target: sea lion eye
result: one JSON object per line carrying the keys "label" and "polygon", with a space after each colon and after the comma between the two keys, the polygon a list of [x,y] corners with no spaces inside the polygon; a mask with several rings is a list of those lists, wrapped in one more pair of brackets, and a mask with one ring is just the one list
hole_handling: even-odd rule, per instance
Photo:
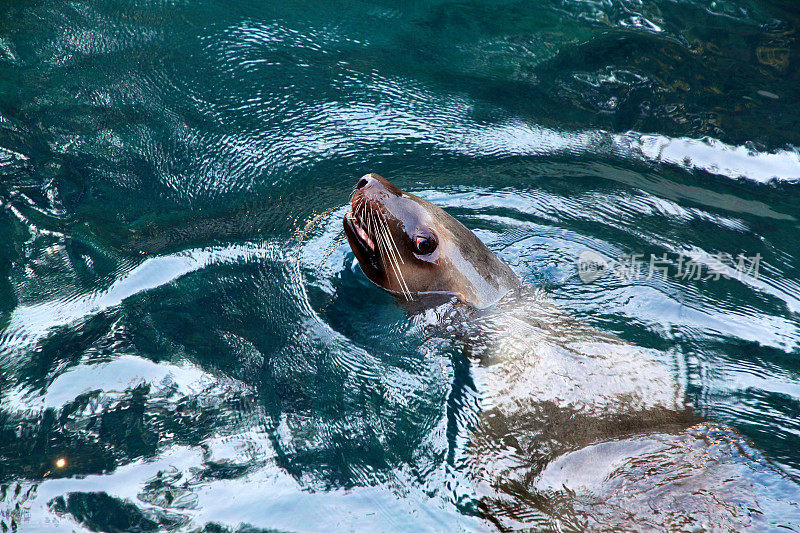
{"label": "sea lion eye", "polygon": [[434,235],[419,235],[414,238],[414,242],[415,248],[417,253],[421,255],[428,255],[432,253],[436,248],[438,244]]}

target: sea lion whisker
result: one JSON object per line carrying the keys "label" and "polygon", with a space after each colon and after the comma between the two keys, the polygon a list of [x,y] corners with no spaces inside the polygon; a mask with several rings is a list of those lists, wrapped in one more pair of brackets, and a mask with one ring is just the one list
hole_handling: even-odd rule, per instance
{"label": "sea lion whisker", "polygon": [[369,230],[374,236],[375,241],[381,256],[385,257],[391,265],[391,257],[386,248],[383,235],[378,230],[378,225],[376,219],[377,215],[374,211],[370,210],[368,214],[368,224]]}
{"label": "sea lion whisker", "polygon": [[411,298],[411,293],[404,276],[402,269],[399,268],[398,260],[404,264],[406,264],[399,252],[392,236],[388,229],[387,223],[383,220],[383,230],[390,247],[392,248],[392,252],[395,260],[396,270],[402,284],[405,288],[405,292],[409,301]]}
{"label": "sea lion whisker", "polygon": [[377,239],[378,237],[375,231],[375,220],[374,222],[375,213],[373,209],[365,201],[365,205],[364,209],[365,213],[367,233]]}
{"label": "sea lion whisker", "polygon": [[[375,235],[377,244],[380,251],[383,257],[385,257],[388,263],[389,267],[395,271],[399,279],[399,270],[395,259],[391,253],[388,249],[384,236],[378,231]],[[403,288],[401,285],[401,290],[405,293]]]}
{"label": "sea lion whisker", "polygon": [[374,224],[373,219],[373,215],[372,211],[367,211],[365,215],[367,232],[374,237],[375,243],[379,245],[379,236],[374,232],[373,227]]}
{"label": "sea lion whisker", "polygon": [[400,283],[402,291],[407,300],[411,300],[411,293],[401,269],[399,265],[401,261],[404,263],[395,245],[388,228],[388,224],[382,218],[378,217],[378,219],[381,225],[380,230],[382,234],[385,248],[387,249],[389,257],[392,258],[393,267]]}
{"label": "sea lion whisker", "polygon": [[388,228],[385,221],[380,216],[376,215],[375,220],[375,228],[376,234],[380,235],[386,246],[386,249],[390,252],[394,252],[388,247],[388,242],[390,239],[388,232]]}
{"label": "sea lion whisker", "polygon": [[392,250],[390,250],[386,241],[386,235],[379,223],[380,218],[374,212],[370,212],[370,218],[375,228],[375,238],[382,255],[386,258],[390,268],[394,270],[400,283],[400,290],[405,298],[408,290],[408,289]]}
{"label": "sea lion whisker", "polygon": [[367,229],[369,233],[374,234],[374,222],[373,217],[374,219],[374,213],[372,210],[368,210],[367,213]]}
{"label": "sea lion whisker", "polygon": [[364,214],[365,206],[365,201],[366,200],[362,199],[356,204],[355,214],[357,219],[362,219]]}
{"label": "sea lion whisker", "polygon": [[388,231],[388,226],[384,221],[384,224],[386,231],[388,235],[389,241],[392,247],[395,251],[399,258],[401,263],[405,265],[405,262],[400,254],[394,239],[392,235]]}
{"label": "sea lion whisker", "polygon": [[400,269],[396,258],[387,243],[387,238],[385,233],[382,229],[379,222],[379,217],[373,215],[373,221],[376,238],[380,244],[383,255],[387,258],[390,265],[397,275],[398,279],[402,278],[402,273]]}
{"label": "sea lion whisker", "polygon": [[373,227],[374,227],[374,223],[373,219],[374,215],[371,210],[367,210],[365,214],[366,222],[366,228],[368,233],[374,236],[374,237],[377,242],[378,237],[375,233]]}

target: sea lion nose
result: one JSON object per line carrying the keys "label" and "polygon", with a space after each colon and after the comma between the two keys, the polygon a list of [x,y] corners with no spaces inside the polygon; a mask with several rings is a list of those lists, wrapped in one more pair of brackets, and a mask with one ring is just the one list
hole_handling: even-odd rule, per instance
{"label": "sea lion nose", "polygon": [[374,182],[376,181],[372,176],[368,174],[359,179],[358,183],[357,181],[356,189],[363,189],[369,185],[369,184]]}
{"label": "sea lion nose", "polygon": [[383,198],[391,196],[402,196],[402,191],[393,185],[380,175],[375,173],[368,173],[361,177],[356,184],[356,190],[360,190],[362,195],[373,197],[379,196]]}

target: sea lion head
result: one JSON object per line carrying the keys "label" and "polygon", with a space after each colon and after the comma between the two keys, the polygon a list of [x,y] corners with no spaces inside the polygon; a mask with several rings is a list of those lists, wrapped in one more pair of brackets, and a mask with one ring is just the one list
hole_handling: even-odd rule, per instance
{"label": "sea lion head", "polygon": [[375,284],[405,301],[428,302],[434,303],[455,297],[460,301],[478,308],[484,308],[499,300],[506,293],[519,287],[519,280],[509,266],[491,252],[477,236],[439,207],[412,194],[403,191],[378,174],[370,173],[359,179],[351,199],[351,211],[344,216],[344,230],[350,245],[365,275]]}

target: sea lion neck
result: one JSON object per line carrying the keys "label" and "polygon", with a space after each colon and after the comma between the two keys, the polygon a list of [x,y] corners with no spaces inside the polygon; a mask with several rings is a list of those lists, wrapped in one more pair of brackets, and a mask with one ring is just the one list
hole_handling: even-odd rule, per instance
{"label": "sea lion neck", "polygon": [[402,190],[380,175],[372,173],[359,178],[351,199],[351,211],[345,215],[343,222],[347,239],[365,275],[375,284],[396,296],[402,302],[419,311],[452,298],[477,308],[485,308],[500,300],[505,294],[519,287],[519,279],[506,263],[499,258],[472,232],[438,206]]}

